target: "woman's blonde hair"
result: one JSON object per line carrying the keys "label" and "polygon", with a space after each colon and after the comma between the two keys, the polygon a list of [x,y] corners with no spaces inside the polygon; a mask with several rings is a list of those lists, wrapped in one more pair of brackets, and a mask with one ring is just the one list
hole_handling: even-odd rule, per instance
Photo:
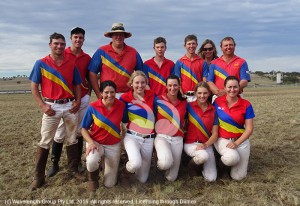
{"label": "woman's blonde hair", "polygon": [[210,92],[211,92],[210,88],[208,84],[206,82],[202,81],[203,82],[199,82],[195,87],[194,90],[195,94],[200,86],[201,87],[205,88]]}
{"label": "woman's blonde hair", "polygon": [[144,77],[146,81],[146,84],[148,84],[148,79],[144,72],[140,71],[134,71],[131,75],[131,76],[127,84],[127,86],[131,87],[132,84],[135,77],[140,76]]}

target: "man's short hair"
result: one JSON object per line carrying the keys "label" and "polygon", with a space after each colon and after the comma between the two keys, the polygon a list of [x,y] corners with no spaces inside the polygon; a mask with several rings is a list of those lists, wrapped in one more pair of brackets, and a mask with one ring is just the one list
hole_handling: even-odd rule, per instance
{"label": "man's short hair", "polygon": [[74,34],[81,34],[79,33],[83,34],[84,37],[85,35],[85,30],[79,27],[76,27],[72,29],[71,32],[71,36]]}
{"label": "man's short hair", "polygon": [[165,38],[163,37],[158,37],[154,39],[154,46],[159,43],[164,43],[166,46],[167,43]]}
{"label": "man's short hair", "polygon": [[184,40],[184,44],[185,46],[187,42],[190,41],[195,40],[196,42],[197,43],[198,43],[197,38],[197,36],[193,34],[189,35],[187,35]]}
{"label": "man's short hair", "polygon": [[235,41],[233,37],[228,36],[224,38],[223,38],[220,43],[220,47],[222,47],[223,40],[224,41],[231,41],[229,40],[233,41],[234,46],[236,46],[236,45]]}
{"label": "man's short hair", "polygon": [[63,39],[65,42],[65,37],[61,34],[54,32],[54,33],[50,35],[50,44],[51,44],[53,39]]}

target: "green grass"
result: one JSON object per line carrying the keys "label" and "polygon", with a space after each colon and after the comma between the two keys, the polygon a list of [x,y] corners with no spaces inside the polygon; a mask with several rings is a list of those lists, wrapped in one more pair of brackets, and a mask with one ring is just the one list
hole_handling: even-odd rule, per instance
{"label": "green grass", "polygon": [[[165,180],[162,172],[158,171],[154,162],[151,168],[149,179],[145,185],[134,181],[131,187],[124,188],[119,184],[109,190],[103,186],[101,176],[100,187],[92,197],[86,191],[86,184],[69,178],[67,174],[65,148],[60,162],[61,170],[55,177],[46,179],[46,185],[38,190],[31,192],[27,189],[31,184],[35,162],[34,158],[37,144],[40,139],[40,130],[42,113],[30,94],[15,94],[11,95],[5,94],[0,95],[1,118],[0,127],[0,161],[1,165],[0,186],[0,199],[4,205],[4,200],[14,199],[19,200],[34,200],[38,201],[47,200],[52,201],[41,205],[54,205],[50,203],[61,205],[57,201],[70,201],[63,204],[90,205],[96,202],[100,205],[128,205],[132,202],[136,205],[181,205],[300,205],[300,135],[300,87],[247,88],[244,95],[253,105],[256,115],[254,132],[250,139],[251,145],[251,152],[248,175],[245,179],[239,182],[224,177],[213,183],[205,182],[202,176],[191,179],[187,174],[187,169],[183,163],[180,169],[178,179],[174,182],[169,182]],[[48,158],[47,169],[50,165],[50,158]]]}

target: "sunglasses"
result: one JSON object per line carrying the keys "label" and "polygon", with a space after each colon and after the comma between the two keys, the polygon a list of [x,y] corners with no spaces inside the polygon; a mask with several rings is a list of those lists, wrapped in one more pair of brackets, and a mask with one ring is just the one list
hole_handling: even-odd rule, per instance
{"label": "sunglasses", "polygon": [[211,48],[203,48],[203,51],[212,51],[213,49],[213,47],[209,47]]}

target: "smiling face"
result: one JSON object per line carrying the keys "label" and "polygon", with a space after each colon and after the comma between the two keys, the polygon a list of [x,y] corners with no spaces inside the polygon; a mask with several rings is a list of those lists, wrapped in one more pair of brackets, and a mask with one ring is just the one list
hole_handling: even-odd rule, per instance
{"label": "smiling face", "polygon": [[53,42],[49,43],[49,47],[51,48],[51,53],[54,55],[59,56],[63,54],[65,49],[66,44],[64,40],[60,38],[58,39],[52,39],[52,41]]}
{"label": "smiling face", "polygon": [[207,58],[211,58],[213,55],[214,49],[212,44],[208,43],[205,45],[204,45],[203,49],[203,53],[206,59]]}
{"label": "smiling face", "polygon": [[113,46],[115,46],[117,48],[123,47],[124,45],[125,34],[122,32],[115,32],[117,33],[112,33],[111,38],[112,38],[112,42]]}
{"label": "smiling face", "polygon": [[72,34],[71,38],[69,39],[71,39],[72,47],[77,48],[81,48],[83,44],[84,40],[84,35],[81,33],[77,33],[79,34]]}
{"label": "smiling face", "polygon": [[115,100],[116,93],[115,89],[111,86],[106,86],[101,94],[102,96],[102,101],[104,105],[110,105],[114,103],[114,98]]}
{"label": "smiling face", "polygon": [[225,87],[225,91],[226,91],[228,97],[236,97],[239,93],[239,87],[240,89],[239,82],[236,80],[228,80],[226,83]]}
{"label": "smiling face", "polygon": [[229,39],[227,40],[223,40],[221,45],[221,49],[224,55],[226,55],[230,56],[234,55],[235,48],[235,44],[234,44],[233,40]]}
{"label": "smiling face", "polygon": [[176,96],[177,98],[177,95],[180,89],[180,87],[179,83],[177,79],[168,79],[167,82],[166,86],[167,88],[168,94],[171,96]]}
{"label": "smiling face", "polygon": [[202,88],[201,86],[197,88],[196,94],[195,94],[197,98],[197,102],[200,104],[206,103],[209,96],[210,96],[210,92],[207,88],[203,87]]}
{"label": "smiling face", "polygon": [[132,87],[134,91],[134,93],[141,95],[143,95],[144,94],[147,83],[147,81],[144,76],[139,75],[135,77],[134,78],[132,82]]}
{"label": "smiling face", "polygon": [[196,50],[196,49],[198,45],[196,40],[189,40],[191,41],[187,41],[185,44],[185,47],[188,55],[189,53],[190,55],[195,54]]}

